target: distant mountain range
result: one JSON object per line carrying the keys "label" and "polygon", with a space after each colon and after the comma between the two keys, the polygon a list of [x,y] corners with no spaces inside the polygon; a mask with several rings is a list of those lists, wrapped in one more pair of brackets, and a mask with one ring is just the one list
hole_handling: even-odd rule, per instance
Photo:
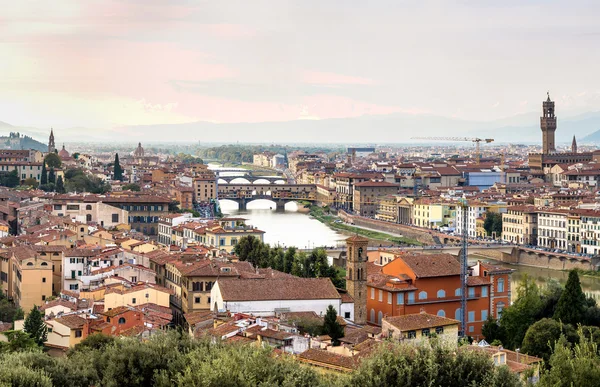
{"label": "distant mountain range", "polygon": [[[278,143],[301,142],[372,143],[406,143],[414,136],[463,136],[487,138],[494,138],[496,142],[527,143],[540,143],[539,113],[533,112],[488,122],[473,121],[430,115],[396,114],[333,119],[251,123],[223,123],[199,122],[180,124],[128,126],[105,129],[75,128],[55,128],[57,146],[63,142],[108,142],[118,138],[123,142],[235,142]],[[580,143],[600,142],[600,112],[591,112],[569,117],[559,118],[556,139],[558,143],[570,143],[574,134]],[[48,138],[49,128],[44,129],[25,127],[16,127],[0,122],[0,132],[8,129],[39,138]]]}

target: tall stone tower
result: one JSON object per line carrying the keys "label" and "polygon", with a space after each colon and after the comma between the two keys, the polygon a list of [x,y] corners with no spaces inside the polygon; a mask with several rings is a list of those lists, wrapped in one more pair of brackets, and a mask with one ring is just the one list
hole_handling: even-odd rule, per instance
{"label": "tall stone tower", "polygon": [[346,272],[347,270],[346,281],[346,287],[349,295],[353,297],[354,301],[354,323],[361,325],[366,324],[367,314],[367,255],[368,239],[356,235],[346,239],[347,249]]}
{"label": "tall stone tower", "polygon": [[541,128],[543,136],[542,138],[543,154],[547,154],[555,152],[555,133],[557,126],[556,122],[555,109],[555,103],[551,100],[548,92],[547,100],[543,102],[543,116],[540,118],[541,122]]}
{"label": "tall stone tower", "polygon": [[571,148],[571,153],[577,153],[577,144],[575,134],[573,137]]}
{"label": "tall stone tower", "polygon": [[55,151],[56,149],[54,136],[52,127],[51,130],[51,132],[49,137],[48,148],[48,153],[51,153]]}

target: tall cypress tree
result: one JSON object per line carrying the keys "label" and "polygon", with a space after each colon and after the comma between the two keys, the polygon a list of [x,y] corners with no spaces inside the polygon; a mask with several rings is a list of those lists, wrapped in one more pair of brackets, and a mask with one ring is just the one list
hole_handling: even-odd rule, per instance
{"label": "tall cypress tree", "polygon": [[115,154],[115,159],[113,168],[114,174],[114,180],[117,180],[122,181],[123,177],[123,170],[121,166],[120,165],[118,153]]}
{"label": "tall cypress tree", "polygon": [[55,173],[54,168],[50,168],[48,175],[48,183],[56,184],[56,177]]}
{"label": "tall cypress tree", "polygon": [[332,344],[335,346],[339,345],[339,338],[344,337],[344,330],[342,326],[337,322],[337,313],[335,309],[332,305],[328,305],[324,319],[324,323],[322,329],[323,334],[330,336],[332,340]]}
{"label": "tall cypress tree", "polygon": [[43,320],[43,316],[38,307],[34,305],[26,319],[24,323],[24,331],[35,341],[38,346],[42,347],[47,339],[47,328]]}
{"label": "tall cypress tree", "polygon": [[48,178],[47,174],[46,165],[44,161],[43,163],[42,170],[41,172],[40,185],[46,185],[48,182]]}
{"label": "tall cypress tree", "polygon": [[65,193],[65,189],[63,180],[62,176],[58,176],[56,183],[55,191],[58,193]]}
{"label": "tall cypress tree", "polygon": [[586,298],[581,288],[579,277],[576,270],[571,270],[569,274],[568,280],[557,304],[553,318],[560,321],[565,324],[571,324],[575,326],[582,322],[587,307]]}

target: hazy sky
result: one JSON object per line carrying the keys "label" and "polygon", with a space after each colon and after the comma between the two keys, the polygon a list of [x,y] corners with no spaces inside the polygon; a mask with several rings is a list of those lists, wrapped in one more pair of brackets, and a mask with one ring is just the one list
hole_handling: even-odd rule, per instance
{"label": "hazy sky", "polygon": [[169,0],[54,0],[28,1],[0,0],[0,120],[17,125],[106,127],[116,125],[174,123],[198,121],[229,122],[250,122],[343,117],[400,112],[425,113],[469,119],[493,119],[539,110],[548,88],[556,101],[558,113],[571,114],[598,109],[600,105],[600,1],[507,0],[420,1],[284,0],[201,1]]}

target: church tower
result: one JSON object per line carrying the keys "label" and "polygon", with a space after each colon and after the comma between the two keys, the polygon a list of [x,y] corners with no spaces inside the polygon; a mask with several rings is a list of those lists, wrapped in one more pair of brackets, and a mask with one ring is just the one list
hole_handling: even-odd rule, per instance
{"label": "church tower", "polygon": [[555,103],[551,100],[548,92],[547,100],[543,102],[543,115],[540,119],[541,124],[541,128],[543,136],[542,138],[543,154],[549,154],[556,151],[555,146],[555,133],[557,126],[556,122],[555,109]]}
{"label": "church tower", "polygon": [[49,137],[48,148],[48,153],[51,153],[55,151],[56,149],[54,136],[52,127],[51,130],[51,132]]}
{"label": "church tower", "polygon": [[571,152],[573,153],[577,153],[577,144],[575,134],[573,137],[571,148]]}
{"label": "church tower", "polygon": [[367,308],[366,304],[367,300],[367,255],[368,239],[356,235],[347,239],[346,238],[347,250],[346,269],[347,273],[346,278],[346,287],[349,295],[353,297],[354,301],[354,323],[361,325],[366,324],[367,314]]}

